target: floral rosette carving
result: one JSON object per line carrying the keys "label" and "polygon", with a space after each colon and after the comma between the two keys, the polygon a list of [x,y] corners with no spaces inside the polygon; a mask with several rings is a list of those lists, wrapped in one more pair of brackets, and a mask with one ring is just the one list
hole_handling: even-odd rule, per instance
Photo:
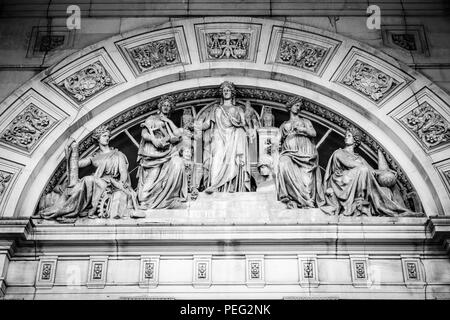
{"label": "floral rosette carving", "polygon": [[395,87],[398,83],[391,77],[371,66],[358,60],[357,60],[347,75],[342,81],[346,85],[350,86],[368,96],[373,100],[376,101],[380,100],[386,93]]}
{"label": "floral rosette carving", "polygon": [[299,68],[309,70],[315,72],[317,71],[321,64],[328,51],[326,48],[306,42],[300,41],[295,42],[286,39],[282,39],[279,50],[278,58],[279,56],[278,62],[285,64],[291,65]]}
{"label": "floral rosette carving", "polygon": [[40,138],[43,135],[47,132],[56,120],[43,111],[33,105],[30,105],[20,114],[16,116],[12,122],[2,134],[0,139],[10,144],[26,150],[30,150]]}
{"label": "floral rosette carving", "polygon": [[100,62],[95,62],[72,75],[64,80],[59,86],[69,93],[70,93],[73,98],[80,102],[104,89],[105,87],[110,86],[114,83],[112,79],[104,68]]}
{"label": "floral rosette carving", "polygon": [[412,110],[400,120],[429,148],[445,143],[450,140],[449,123],[426,102],[420,106]]}

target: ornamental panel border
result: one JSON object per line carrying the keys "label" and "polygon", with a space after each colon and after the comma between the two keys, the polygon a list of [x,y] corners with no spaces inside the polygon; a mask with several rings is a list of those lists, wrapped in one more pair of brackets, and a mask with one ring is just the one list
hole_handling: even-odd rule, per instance
{"label": "ornamental panel border", "polygon": [[[55,105],[33,89],[29,89],[22,95],[12,103],[2,115],[0,123],[0,146],[2,147],[30,157],[55,127],[57,127],[69,114]],[[9,139],[13,138],[20,139],[28,138],[28,141],[21,143],[7,140],[4,136],[9,129]],[[38,117],[21,119],[26,111],[38,113]],[[42,122],[41,116],[47,117],[48,124],[37,123],[35,121]],[[20,130],[21,123],[23,130]],[[26,142],[30,144],[29,148]]]}
{"label": "ornamental panel border", "polygon": [[126,82],[125,78],[104,47],[100,48],[73,61],[65,65],[59,69],[50,73],[42,82],[49,86],[52,90],[67,100],[77,109],[81,109],[83,105],[112,88],[122,83]]}
{"label": "ornamental panel border", "polygon": [[[0,157],[0,217],[2,216],[6,206],[10,198],[15,185],[23,169],[23,166],[6,160]],[[9,177],[6,181],[5,177]]]}
{"label": "ornamental panel border", "polygon": [[393,98],[412,82],[414,78],[386,61],[379,58],[374,55],[355,47],[352,47],[335,72],[330,81],[336,83],[346,90],[357,93],[361,97],[380,108]]}
{"label": "ornamental panel border", "polygon": [[396,121],[422,148],[427,154],[434,155],[442,152],[444,153],[448,150],[450,142],[450,107],[441,100],[427,87],[423,87],[420,91],[415,94],[405,101],[395,109],[391,111],[388,115]]}
{"label": "ornamental panel border", "polygon": [[[295,70],[305,71],[311,73],[321,76],[336,53],[342,42],[337,40],[313,33],[287,27],[274,25],[272,28],[270,43],[266,57],[266,64],[276,64],[289,67]],[[296,47],[300,44],[304,47],[300,57],[290,57],[289,61],[283,62],[283,58],[280,58],[282,42],[283,40],[287,41],[292,46]],[[308,67],[308,60],[314,60],[311,66]],[[292,52],[292,56],[299,53],[298,47],[296,53]],[[309,51],[312,53],[304,53]]]}
{"label": "ornamental panel border", "polygon": [[[122,40],[116,41],[115,45],[122,56],[135,76],[139,76],[158,69],[169,68],[173,66],[191,64],[191,60],[187,43],[184,26],[176,26],[178,27],[166,28],[133,36]],[[140,63],[136,61],[137,57],[133,58],[132,51],[143,47],[146,50],[155,50],[151,53],[157,55],[154,60],[149,57],[150,53],[145,53],[143,58],[142,54]],[[175,54],[176,56],[169,59],[167,56],[167,42],[175,41],[176,53],[171,51],[171,55]],[[157,63],[157,65],[152,66],[151,63]]]}
{"label": "ornamental panel border", "polygon": [[244,23],[232,22],[228,23],[216,22],[206,23],[194,24],[196,39],[200,58],[200,62],[223,61],[227,62],[232,61],[237,62],[241,61],[250,62],[256,62],[257,53],[259,48],[260,36],[262,25],[254,23]]}

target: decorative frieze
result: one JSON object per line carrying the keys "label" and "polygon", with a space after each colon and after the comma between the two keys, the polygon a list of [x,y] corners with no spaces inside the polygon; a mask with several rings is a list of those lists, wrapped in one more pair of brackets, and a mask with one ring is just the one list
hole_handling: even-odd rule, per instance
{"label": "decorative frieze", "polygon": [[265,285],[264,264],[264,255],[246,255],[246,283],[248,287],[262,287]]}
{"label": "decorative frieze", "polygon": [[101,63],[97,61],[83,68],[65,79],[60,83],[58,85],[61,89],[67,93],[74,99],[79,102],[81,102],[93,96],[106,88],[115,84],[114,80],[112,78]]}
{"label": "decorative frieze", "polygon": [[317,72],[327,54],[328,49],[324,47],[303,41],[294,41],[287,39],[281,39],[276,62],[289,65],[310,71]]}
{"label": "decorative frieze", "polygon": [[58,257],[41,257],[39,261],[36,278],[36,288],[52,288],[54,284],[55,278],[57,261]]}
{"label": "decorative frieze", "polygon": [[89,261],[89,270],[87,286],[89,288],[104,288],[106,281],[106,276],[108,261],[108,257],[91,257]]}
{"label": "decorative frieze", "polygon": [[211,274],[211,270],[212,258],[210,255],[200,256],[195,255],[193,258],[193,287],[207,287],[211,286],[212,281]]}
{"label": "decorative frieze", "polygon": [[342,81],[342,83],[362,93],[374,101],[378,101],[384,97],[398,85],[398,82],[390,76],[370,65],[359,60],[356,61]]}
{"label": "decorative frieze", "polygon": [[6,143],[19,148],[28,152],[35,146],[41,137],[45,135],[56,122],[56,119],[33,104],[29,104],[22,112],[18,114],[6,128],[2,132],[0,136],[0,141],[6,142]]}
{"label": "decorative frieze", "polygon": [[160,256],[142,256],[140,264],[140,274],[139,287],[157,287],[159,279],[159,266]]}
{"label": "decorative frieze", "polygon": [[449,142],[450,140],[450,123],[432,107],[426,101],[419,106],[413,109],[402,117],[399,119],[403,124],[407,128],[428,148],[433,148]]}
{"label": "decorative frieze", "polygon": [[225,24],[217,23],[201,24],[195,25],[198,46],[199,48],[200,58],[201,62],[208,61],[236,60],[243,61],[255,61],[259,39],[261,26],[256,24],[247,24],[229,23]]}
{"label": "decorative frieze", "polygon": [[206,33],[206,44],[208,56],[208,59],[231,59],[244,60],[248,58],[250,39],[251,34],[247,33],[231,32],[229,29],[224,32]]}
{"label": "decorative frieze", "polygon": [[175,37],[150,42],[142,45],[127,49],[128,53],[132,59],[133,63],[140,73],[170,65],[180,63],[180,57],[175,39]]}
{"label": "decorative frieze", "polygon": [[350,255],[350,264],[352,280],[354,287],[370,287],[371,283],[369,273],[369,260],[367,256],[358,256]]}
{"label": "decorative frieze", "polygon": [[317,256],[304,256],[298,255],[299,273],[299,284],[303,287],[316,287],[319,285],[317,261]]}

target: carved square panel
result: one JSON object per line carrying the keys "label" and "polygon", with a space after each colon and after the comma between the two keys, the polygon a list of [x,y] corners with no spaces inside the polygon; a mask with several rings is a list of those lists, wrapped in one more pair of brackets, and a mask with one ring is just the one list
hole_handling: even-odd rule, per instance
{"label": "carved square panel", "polygon": [[404,25],[382,25],[382,36],[384,45],[389,46],[395,48],[399,48],[409,52],[412,52],[422,54],[429,56],[429,50],[426,37],[425,31],[423,25],[408,25],[406,29]]}
{"label": "carved square panel", "polygon": [[261,29],[261,24],[227,23],[208,23],[206,24],[196,24],[195,29],[200,59],[201,62],[214,61],[226,61],[230,60],[239,61],[250,61],[255,62],[259,41]]}
{"label": "carved square panel", "polygon": [[341,42],[314,33],[278,26],[274,26],[273,28],[266,60],[267,65],[275,63],[285,65],[297,69],[313,73],[318,75],[322,74]]}
{"label": "carved square panel", "polygon": [[139,287],[157,287],[159,280],[159,266],[160,256],[141,256],[140,267]]}
{"label": "carved square panel", "polygon": [[350,255],[350,263],[353,286],[358,287],[370,287],[371,283],[370,279],[369,264],[369,260],[367,256]]}
{"label": "carved square panel", "polygon": [[89,288],[103,288],[106,283],[106,278],[108,262],[108,257],[91,257],[89,263],[89,272],[87,286]]}
{"label": "carved square panel", "polygon": [[436,165],[435,166],[435,167],[439,174],[441,179],[445,186],[448,194],[450,195],[450,159],[448,159]]}
{"label": "carved square panel", "polygon": [[427,88],[423,88],[417,93],[388,114],[413,137],[416,142],[421,145],[425,152],[430,153],[444,152],[449,147],[450,139],[450,107]]}
{"label": "carved square panel", "polygon": [[8,161],[0,158],[0,217],[2,216],[7,204],[10,197],[11,197],[11,193],[18,178],[23,168],[21,165],[14,163]]}
{"label": "carved square panel", "polygon": [[8,107],[4,114],[0,123],[0,145],[26,155],[31,155],[38,146],[60,121],[69,115],[63,111],[32,89],[30,89]]}
{"label": "carved square panel", "polygon": [[356,48],[352,48],[345,58],[341,65],[336,71],[331,80],[339,84],[344,88],[353,91],[372,103],[380,107],[401,91],[409,83],[414,79],[396,67],[381,59],[376,58],[374,55],[370,54]]}
{"label": "carved square panel", "polygon": [[75,37],[75,33],[73,30],[69,30],[65,27],[58,27],[52,26],[50,32],[48,27],[44,26],[34,26],[31,32],[31,36],[29,42],[27,54],[27,58],[43,57],[47,53],[51,51],[61,50],[65,50],[73,47]]}
{"label": "carved square panel", "polygon": [[102,48],[62,67],[53,72],[47,77],[43,81],[59,94],[70,101],[78,108],[84,103],[97,96],[105,92],[109,89],[120,83],[125,82],[125,79],[119,70],[104,49]]}
{"label": "carved square panel", "polygon": [[298,255],[299,273],[299,277],[300,281],[299,282],[302,287],[317,287],[319,284],[318,276],[318,272],[317,257],[315,256],[306,256]]}
{"label": "carved square panel", "polygon": [[211,268],[212,258],[209,254],[204,256],[203,255],[199,256],[194,256],[193,265],[193,287],[201,287],[210,286],[212,281],[211,272]]}
{"label": "carved square panel", "polygon": [[57,261],[58,257],[41,257],[39,263],[37,271],[36,280],[36,288],[52,288],[54,284],[56,271]]}
{"label": "carved square panel", "polygon": [[246,283],[248,287],[263,287],[265,284],[264,260],[264,255],[246,255]]}
{"label": "carved square panel", "polygon": [[115,43],[124,58],[136,76],[161,68],[184,64],[191,64],[183,27],[168,28],[135,36],[119,41]]}
{"label": "carved square panel", "polygon": [[419,257],[413,256],[401,256],[403,275],[406,286],[409,287],[421,288],[425,285],[423,271],[421,262]]}

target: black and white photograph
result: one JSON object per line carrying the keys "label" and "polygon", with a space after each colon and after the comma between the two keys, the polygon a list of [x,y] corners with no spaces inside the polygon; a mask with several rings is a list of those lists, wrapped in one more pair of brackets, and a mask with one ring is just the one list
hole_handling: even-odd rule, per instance
{"label": "black and white photograph", "polygon": [[237,319],[249,316],[272,320],[282,306],[303,301],[450,300],[450,2],[446,0],[105,0],[1,0],[0,5],[0,301],[23,300],[54,300],[127,301],[127,308],[134,305],[130,300],[160,301],[167,309],[165,319]]}

